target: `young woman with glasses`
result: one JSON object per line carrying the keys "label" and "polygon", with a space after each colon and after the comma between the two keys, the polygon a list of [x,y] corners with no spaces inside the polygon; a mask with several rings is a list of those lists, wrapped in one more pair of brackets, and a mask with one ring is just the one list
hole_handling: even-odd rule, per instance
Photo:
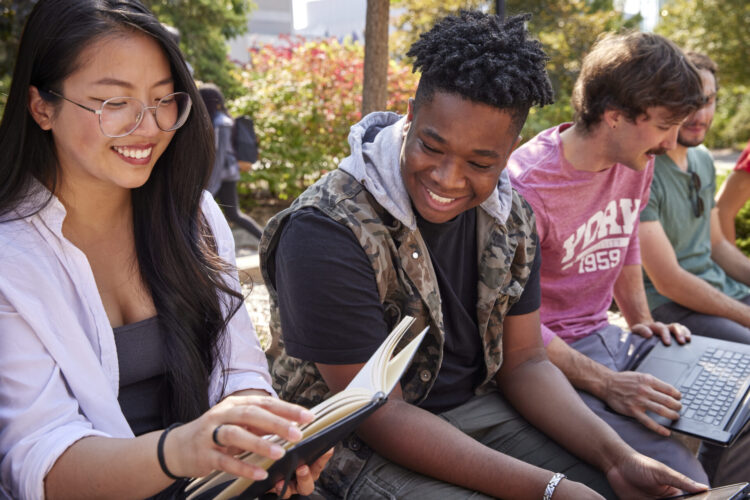
{"label": "young woman with glasses", "polygon": [[[245,449],[276,459],[283,452],[258,436],[271,433],[293,440],[300,438],[296,426],[313,418],[305,409],[273,399],[266,363],[243,303],[233,262],[233,237],[212,197],[202,191],[214,159],[211,123],[176,45],[158,21],[136,0],[39,0],[26,23],[0,132],[0,331],[0,483],[17,498],[149,497],[178,488],[175,478],[204,475],[216,469],[260,480],[266,473],[233,457]],[[290,492],[310,493],[327,456],[297,470],[297,480]]]}

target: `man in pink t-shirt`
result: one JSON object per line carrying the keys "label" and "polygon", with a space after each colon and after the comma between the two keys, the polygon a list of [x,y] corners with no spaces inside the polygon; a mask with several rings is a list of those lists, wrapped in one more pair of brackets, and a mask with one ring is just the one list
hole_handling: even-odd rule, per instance
{"label": "man in pink t-shirt", "polygon": [[[675,147],[680,123],[704,102],[698,73],[674,44],[656,34],[634,33],[623,35],[611,35],[600,40],[585,58],[572,97],[576,120],[542,132],[512,154],[508,165],[513,185],[534,208],[542,253],[541,277],[542,303],[540,310],[542,333],[549,358],[562,370],[590,407],[638,451],[662,462],[694,479],[704,481],[707,476],[695,457],[664,428],[646,414],[647,410],[674,420],[679,416],[679,391],[651,376],[624,370],[636,346],[656,335],[669,344],[672,333],[681,344],[690,336],[688,330],[677,324],[665,325],[652,320],[644,292],[637,232],[640,212],[647,204],[655,156]],[[614,297],[630,328],[630,333],[608,323],[607,311]]]}

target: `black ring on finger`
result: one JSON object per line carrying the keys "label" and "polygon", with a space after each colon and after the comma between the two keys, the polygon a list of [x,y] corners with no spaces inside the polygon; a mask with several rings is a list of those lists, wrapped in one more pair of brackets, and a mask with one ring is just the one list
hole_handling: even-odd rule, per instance
{"label": "black ring on finger", "polygon": [[215,444],[220,447],[226,447],[226,445],[225,445],[219,441],[218,437],[218,433],[219,429],[225,424],[221,424],[217,426],[216,426],[212,434],[212,439]]}

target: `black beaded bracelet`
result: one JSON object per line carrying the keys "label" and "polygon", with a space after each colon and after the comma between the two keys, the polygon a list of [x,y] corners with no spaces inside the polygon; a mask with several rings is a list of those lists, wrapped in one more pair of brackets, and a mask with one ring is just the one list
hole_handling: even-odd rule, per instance
{"label": "black beaded bracelet", "polygon": [[157,449],[157,455],[160,466],[164,474],[171,479],[176,480],[184,479],[183,478],[173,475],[168,469],[166,465],[164,454],[164,445],[167,434],[173,429],[178,426],[183,424],[180,422],[176,422],[166,428],[161,435],[158,442]]}

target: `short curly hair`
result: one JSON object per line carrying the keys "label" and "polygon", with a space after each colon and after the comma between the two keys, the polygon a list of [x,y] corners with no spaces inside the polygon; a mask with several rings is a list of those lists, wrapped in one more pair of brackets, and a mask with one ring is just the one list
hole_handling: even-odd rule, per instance
{"label": "short curly hair", "polygon": [[634,31],[622,34],[606,34],[597,41],[583,60],[581,72],[575,84],[571,100],[575,113],[575,125],[588,133],[601,121],[605,111],[609,109],[621,110],[631,122],[646,113],[648,108],[660,106],[667,109],[673,122],[679,122],[704,104],[701,80],[694,65],[687,59],[681,49],[669,40],[657,34]]}
{"label": "short curly hair", "polygon": [[421,75],[415,98],[415,112],[422,103],[430,101],[436,91],[459,95],[468,100],[482,103],[510,112],[519,133],[532,105],[544,106],[553,102],[554,93],[545,68],[548,59],[540,42],[529,38],[525,25],[530,16],[526,14],[509,17],[505,22],[497,16],[476,11],[462,11],[459,15],[445,17],[411,46],[406,56],[415,58],[413,71],[421,70]]}

